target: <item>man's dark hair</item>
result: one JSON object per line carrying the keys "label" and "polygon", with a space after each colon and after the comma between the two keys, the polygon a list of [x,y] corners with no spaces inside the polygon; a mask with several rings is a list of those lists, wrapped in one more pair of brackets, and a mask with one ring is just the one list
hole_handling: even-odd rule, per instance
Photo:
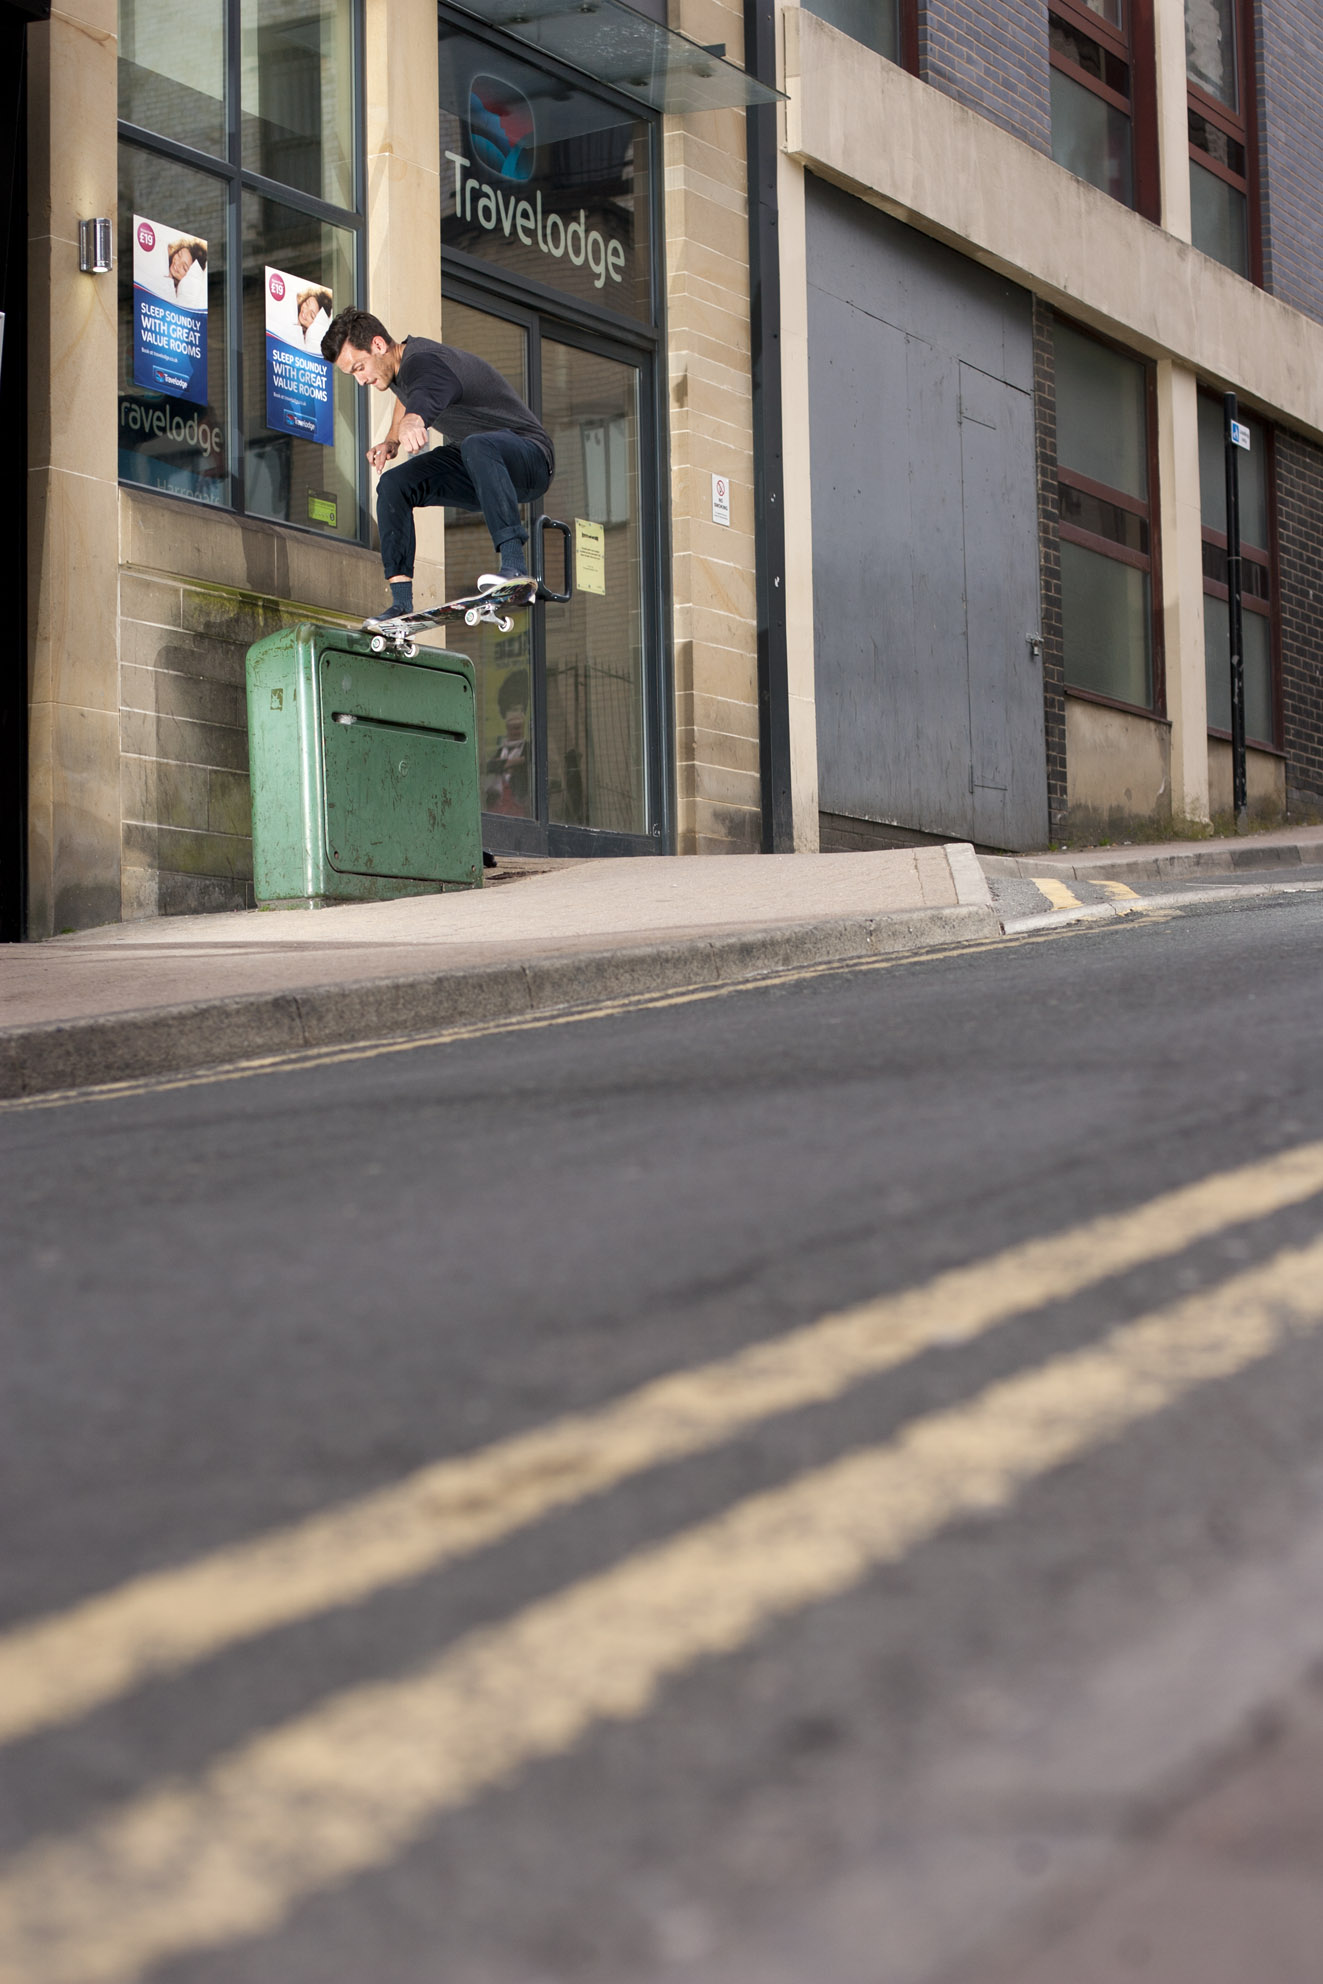
{"label": "man's dark hair", "polygon": [[335,363],[346,343],[358,351],[369,351],[374,337],[380,337],[389,345],[394,343],[391,335],[379,318],[369,312],[350,307],[339,313],[332,321],[321,343],[322,356],[329,362]]}

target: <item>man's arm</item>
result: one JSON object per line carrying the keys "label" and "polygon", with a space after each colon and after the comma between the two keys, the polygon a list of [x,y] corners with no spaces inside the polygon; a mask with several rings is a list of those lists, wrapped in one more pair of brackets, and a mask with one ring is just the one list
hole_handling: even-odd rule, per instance
{"label": "man's arm", "polygon": [[[406,410],[402,400],[396,399],[395,406],[387,436],[367,450],[367,459],[372,469],[379,472],[397,455],[401,442],[401,429],[406,418]],[[409,451],[416,452],[416,448]]]}

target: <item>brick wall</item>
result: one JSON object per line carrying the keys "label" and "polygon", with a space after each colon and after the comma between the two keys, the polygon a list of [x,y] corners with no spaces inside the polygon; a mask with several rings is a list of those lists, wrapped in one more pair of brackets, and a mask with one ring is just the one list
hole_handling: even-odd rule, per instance
{"label": "brick wall", "polygon": [[1286,750],[1287,810],[1298,817],[1323,810],[1323,449],[1282,428],[1276,436],[1276,487],[1282,662],[1283,743]]}
{"label": "brick wall", "polygon": [[1067,770],[1063,630],[1061,603],[1053,321],[1053,313],[1036,300],[1034,304],[1034,396],[1039,518],[1042,656],[1049,825],[1049,839],[1058,840],[1066,830],[1067,800]]}
{"label": "brick wall", "polygon": [[919,58],[922,78],[1046,154],[1051,152],[1051,136],[1047,12],[1042,0],[928,0],[919,11]]}
{"label": "brick wall", "polygon": [[1285,302],[1323,321],[1323,205],[1318,194],[1323,182],[1323,15],[1316,0],[1261,0],[1256,10],[1256,50],[1264,285]]}
{"label": "brick wall", "polygon": [[253,907],[252,862],[244,658],[250,643],[282,625],[281,609],[272,601],[229,595],[181,581],[124,573],[121,578],[121,682],[122,914],[126,920],[160,914],[199,913]]}

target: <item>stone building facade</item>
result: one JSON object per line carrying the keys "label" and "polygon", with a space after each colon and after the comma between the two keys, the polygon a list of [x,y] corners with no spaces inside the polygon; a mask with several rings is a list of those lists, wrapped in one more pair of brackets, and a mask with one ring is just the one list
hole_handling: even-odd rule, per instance
{"label": "stone building facade", "polygon": [[[287,271],[370,307],[399,336],[413,331],[484,349],[558,424],[565,469],[545,508],[601,521],[611,585],[504,648],[476,645],[492,845],[532,853],[756,850],[763,841],[756,669],[748,238],[740,11],[723,0],[685,0],[644,10],[669,54],[656,74],[702,72],[697,99],[619,90],[609,76],[426,0],[328,0],[194,9],[142,0],[70,0],[30,27],[29,596],[23,933],[33,937],[121,918],[240,908],[253,903],[244,664],[252,640],[302,618],[352,626],[384,598],[363,449],[385,423],[385,407],[334,378],[334,436],[323,446],[275,431],[264,391],[263,271]],[[207,385],[193,400],[145,388],[135,336],[135,226],[144,217],[207,246]],[[486,172],[489,200],[527,170],[550,219],[537,265],[513,266],[510,229],[455,231],[451,147],[468,145],[475,91],[494,82],[539,120],[533,159]],[[423,601],[469,584],[491,549],[434,513],[421,519],[417,592]],[[618,258],[598,284],[571,223],[591,233],[595,202],[624,229]],[[118,267],[100,276],[79,270],[79,220],[112,217]],[[523,779],[497,775],[521,732]],[[728,521],[714,521],[714,478],[726,493]],[[611,32],[633,33],[627,9]]]}

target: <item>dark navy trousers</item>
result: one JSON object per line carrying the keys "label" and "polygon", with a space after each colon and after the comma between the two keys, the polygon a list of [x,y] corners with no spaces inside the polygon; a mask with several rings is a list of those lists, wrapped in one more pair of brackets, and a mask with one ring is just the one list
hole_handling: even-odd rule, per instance
{"label": "dark navy trousers", "polygon": [[544,454],[536,444],[507,430],[495,430],[400,460],[379,477],[377,516],[383,566],[387,578],[413,574],[416,548],[413,512],[418,507],[450,506],[482,512],[497,550],[510,541],[525,543],[529,534],[520,521],[519,506],[545,493],[552,472]]}

